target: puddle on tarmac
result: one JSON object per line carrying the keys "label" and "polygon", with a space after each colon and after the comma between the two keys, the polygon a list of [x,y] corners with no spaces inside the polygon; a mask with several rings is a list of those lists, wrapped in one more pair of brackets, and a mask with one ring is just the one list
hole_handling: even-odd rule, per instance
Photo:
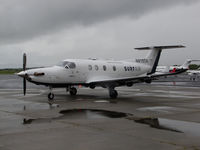
{"label": "puddle on tarmac", "polygon": [[62,115],[56,118],[44,118],[28,119],[24,118],[23,120],[23,124],[41,123],[45,123],[50,122],[54,120],[67,119],[98,119],[115,118],[124,118],[131,114],[124,113],[120,112],[111,111],[95,109],[69,109],[67,110],[62,110],[61,109],[60,114],[63,114]]}
{"label": "puddle on tarmac", "polygon": [[50,122],[54,120],[67,119],[98,119],[115,118],[124,118],[131,115],[132,114],[130,114],[119,112],[105,110],[93,109],[69,109],[67,110],[62,110],[61,109],[60,114],[63,114],[62,115],[56,118],[46,118],[28,119],[24,118],[23,120],[23,124],[39,123],[46,122]]}
{"label": "puddle on tarmac", "polygon": [[133,120],[138,123],[146,124],[153,128],[165,130],[176,132],[183,133],[183,132],[175,128],[168,126],[167,126],[159,121],[161,120],[157,118],[131,118],[133,117],[127,119]]}
{"label": "puddle on tarmac", "polygon": [[110,103],[110,101],[106,100],[97,100],[93,102],[97,103]]}
{"label": "puddle on tarmac", "polygon": [[75,118],[84,119],[82,118],[87,119],[91,119],[108,118],[122,118],[127,117],[128,114],[126,113],[111,111],[106,110],[92,109],[72,109],[70,110],[63,110],[59,112],[64,115],[61,117],[64,118]]}
{"label": "puddle on tarmac", "polygon": [[136,122],[149,125],[151,127],[164,130],[172,131],[176,132],[185,133],[194,136],[200,136],[200,123],[191,122],[175,120],[160,118],[140,118],[130,117],[127,119],[134,120]]}
{"label": "puddle on tarmac", "polygon": [[169,114],[173,114],[175,112],[179,112],[190,111],[188,109],[175,107],[163,106],[154,106],[150,107],[144,107],[138,108],[135,110],[146,112],[146,111],[151,112],[162,113]]}
{"label": "puddle on tarmac", "polygon": [[200,123],[192,122],[183,121],[175,120],[160,118],[159,117],[159,122],[161,126],[172,128],[176,130],[178,130],[185,133],[195,136],[200,136]]}
{"label": "puddle on tarmac", "polygon": [[62,115],[56,118],[47,118],[29,119],[25,119],[23,120],[23,124],[42,123],[46,123],[58,120],[69,119],[93,119],[120,118],[127,119],[131,121],[133,121],[137,123],[146,124],[153,128],[164,130],[181,133],[185,133],[197,136],[200,136],[200,123],[189,122],[183,121],[173,120],[161,118],[151,118],[149,117],[145,118],[137,117],[132,114],[125,113],[121,112],[110,111],[106,110],[94,109],[71,109],[67,110],[61,110],[60,113]]}

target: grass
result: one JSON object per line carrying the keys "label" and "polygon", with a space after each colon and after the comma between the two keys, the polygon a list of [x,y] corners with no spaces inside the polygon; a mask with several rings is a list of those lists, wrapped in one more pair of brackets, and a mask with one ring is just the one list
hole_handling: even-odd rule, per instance
{"label": "grass", "polygon": [[8,75],[12,74],[17,73],[21,71],[21,69],[0,69],[0,76],[1,74],[3,75],[10,74]]}

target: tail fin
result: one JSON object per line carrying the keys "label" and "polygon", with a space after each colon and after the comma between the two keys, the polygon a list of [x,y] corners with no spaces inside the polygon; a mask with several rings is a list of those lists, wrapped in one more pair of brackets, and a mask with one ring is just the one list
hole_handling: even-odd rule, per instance
{"label": "tail fin", "polygon": [[184,62],[185,63],[177,68],[182,69],[189,69],[189,64],[190,66],[191,62],[198,61],[200,61],[200,60],[188,59]]}
{"label": "tail fin", "polygon": [[147,56],[146,57],[146,62],[148,62],[148,63],[151,67],[150,71],[146,74],[149,74],[147,75],[152,74],[156,72],[156,70],[160,57],[161,53],[163,49],[168,49],[179,48],[183,48],[186,46],[178,45],[173,45],[169,46],[161,46],[145,47],[136,48],[134,49],[141,50],[151,50]]}

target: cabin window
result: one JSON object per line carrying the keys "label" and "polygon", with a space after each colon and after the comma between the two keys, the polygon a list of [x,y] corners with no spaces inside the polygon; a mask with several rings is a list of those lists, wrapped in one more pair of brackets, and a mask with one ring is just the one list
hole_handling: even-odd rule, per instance
{"label": "cabin window", "polygon": [[96,64],[95,67],[96,72],[99,68]]}
{"label": "cabin window", "polygon": [[116,71],[116,66],[113,66],[113,71]]}
{"label": "cabin window", "polygon": [[103,70],[106,71],[106,69],[107,69],[105,65],[103,65]]}
{"label": "cabin window", "polygon": [[92,65],[88,65],[88,68],[91,72],[92,68]]}

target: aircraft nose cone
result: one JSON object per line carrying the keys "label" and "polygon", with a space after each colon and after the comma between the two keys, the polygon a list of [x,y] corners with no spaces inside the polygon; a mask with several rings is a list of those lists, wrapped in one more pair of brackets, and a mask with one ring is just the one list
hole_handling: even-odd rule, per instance
{"label": "aircraft nose cone", "polygon": [[21,77],[25,77],[26,74],[25,71],[21,71],[21,72],[15,74]]}

